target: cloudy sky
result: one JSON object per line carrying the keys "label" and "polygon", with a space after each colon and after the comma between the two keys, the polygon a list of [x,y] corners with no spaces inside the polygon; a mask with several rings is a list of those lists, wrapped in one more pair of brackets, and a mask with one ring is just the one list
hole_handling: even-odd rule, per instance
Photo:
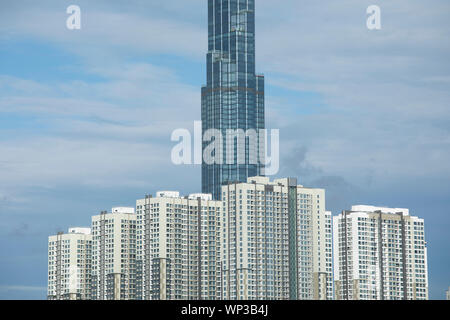
{"label": "cloudy sky", "polygon": [[[178,190],[184,193],[200,191],[200,168],[196,166],[175,166],[170,163],[171,133],[176,128],[192,129],[194,120],[200,120],[200,88],[205,82],[205,58],[207,47],[207,0],[43,1],[5,0],[0,2],[0,298],[46,299],[47,278],[47,236],[72,226],[89,226],[91,215],[115,206],[134,206],[136,199],[161,189]],[[340,0],[257,0],[257,70],[266,76],[266,127],[280,129],[281,170],[277,176],[296,176],[306,186],[327,188],[327,207],[336,214],[354,204],[365,204],[409,208],[412,214],[425,218],[429,260],[430,298],[442,299],[450,281],[450,2],[446,0]],[[366,8],[374,3],[381,7],[382,30],[370,32],[366,26]],[[66,7],[75,3],[81,7],[81,30],[68,30]]]}

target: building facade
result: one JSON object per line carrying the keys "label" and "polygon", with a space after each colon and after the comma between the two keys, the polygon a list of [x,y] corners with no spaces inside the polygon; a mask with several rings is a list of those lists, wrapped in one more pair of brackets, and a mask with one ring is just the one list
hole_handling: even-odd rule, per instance
{"label": "building facade", "polygon": [[136,274],[136,215],[133,208],[125,208],[120,207],[113,208],[111,214],[105,211],[98,215],[92,217],[93,256],[92,273],[92,300],[134,300],[136,297],[136,285],[135,280]]}
{"label": "building facade", "polygon": [[449,288],[446,292],[446,300],[450,300],[450,286]]}
{"label": "building facade", "polygon": [[91,296],[92,237],[90,228],[70,228],[67,233],[59,233],[48,238],[48,293],[47,298],[50,300],[89,300]]}
{"label": "building facade", "polygon": [[[208,130],[215,129],[220,133],[224,140],[213,140],[217,143],[214,156],[222,160],[211,163],[205,163],[205,158],[202,166],[202,193],[211,194],[216,201],[220,199],[221,186],[224,182],[233,181],[246,182],[248,176],[263,175],[263,169],[261,165],[259,155],[264,153],[263,147],[253,139],[251,132],[256,132],[261,139],[260,129],[265,129],[264,116],[264,76],[255,74],[255,0],[208,0],[208,42],[207,65],[207,84],[201,90],[202,104],[202,129],[204,139]],[[240,135],[230,141],[227,130],[242,130]],[[203,154],[207,153],[210,142],[205,141],[202,148]],[[227,139],[230,149],[227,153]]]}
{"label": "building facade", "polygon": [[137,222],[138,229],[137,231],[138,299],[147,300],[213,300],[217,298],[219,290],[218,281],[220,275],[219,260],[219,218],[221,207],[221,202],[213,201],[211,195],[195,194],[181,198],[178,192],[165,191],[157,193],[156,197],[148,196],[136,202]]}
{"label": "building facade", "polygon": [[351,210],[342,212],[339,216],[333,217],[333,223],[335,299],[340,300],[424,300],[428,299],[427,245],[425,240],[424,227],[424,220],[414,216],[409,216],[409,209],[388,208],[368,206],[353,206]]}
{"label": "building facade", "polygon": [[325,210],[325,193],[323,189],[309,189],[297,184],[297,180],[292,178],[275,180],[271,182],[266,177],[251,177],[244,183],[230,183],[222,187],[222,206],[220,243],[221,247],[221,277],[222,289],[220,299],[247,300],[285,300],[332,299],[333,294],[332,283],[332,265],[331,214]]}

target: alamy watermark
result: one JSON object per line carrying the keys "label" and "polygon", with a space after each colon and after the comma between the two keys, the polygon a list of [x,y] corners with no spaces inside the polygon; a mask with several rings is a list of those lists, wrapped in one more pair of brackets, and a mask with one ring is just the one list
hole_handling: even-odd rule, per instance
{"label": "alamy watermark", "polygon": [[81,29],[81,10],[79,6],[77,5],[71,5],[67,7],[66,12],[66,13],[71,15],[66,19],[66,27],[70,30],[77,30]]}
{"label": "alamy watermark", "polygon": [[[279,169],[279,129],[271,129],[269,134],[267,129],[249,129],[245,131],[242,129],[228,129],[224,130],[214,129],[209,129],[202,133],[202,121],[195,121],[193,139],[189,129],[180,128],[173,131],[170,140],[179,143],[172,148],[171,157],[172,163],[176,165],[198,165],[205,164],[210,165],[214,164],[223,165],[241,165],[245,164],[254,165],[261,165],[265,175],[274,175],[278,173]],[[270,139],[270,155],[268,152],[269,137]]]}
{"label": "alamy watermark", "polygon": [[366,24],[368,29],[371,30],[380,30],[381,28],[381,10],[379,6],[377,5],[371,5],[367,8],[366,13],[370,16],[368,16]]}
{"label": "alamy watermark", "polygon": [[[381,8],[377,5],[371,5],[367,8],[366,13],[368,16],[366,21],[366,25],[369,30],[381,30]],[[71,15],[66,19],[66,27],[70,30],[81,30],[81,8],[77,5],[71,5],[66,8],[66,13]]]}
{"label": "alamy watermark", "polygon": [[81,274],[81,269],[76,265],[72,264],[69,266],[68,273],[69,282],[68,284],[69,292],[72,293],[77,292],[77,290],[79,287],[79,277]]}

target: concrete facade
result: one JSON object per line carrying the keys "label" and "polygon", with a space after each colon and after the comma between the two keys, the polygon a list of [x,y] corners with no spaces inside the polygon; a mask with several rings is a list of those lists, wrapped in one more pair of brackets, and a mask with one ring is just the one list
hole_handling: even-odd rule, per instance
{"label": "concrete facade", "polygon": [[269,178],[261,177],[250,177],[246,183],[232,183],[222,186],[221,246],[222,288],[221,299],[278,300],[288,299],[295,300],[319,300],[332,299],[333,294],[332,283],[332,266],[331,213],[325,210],[325,191],[321,189],[309,189],[297,184],[297,180],[292,178],[280,179],[270,182]]}
{"label": "concrete facade", "polygon": [[138,299],[149,300],[215,300],[218,295],[218,280],[220,275],[219,260],[219,219],[221,208],[221,202],[212,200],[211,194],[193,194],[182,198],[178,192],[169,191],[157,192],[156,197],[148,196],[136,201],[137,221],[137,255]]}
{"label": "concrete facade", "polygon": [[90,228],[70,228],[67,233],[59,233],[48,238],[48,291],[47,298],[50,300],[86,300],[91,299],[91,278],[92,256],[92,237]]}
{"label": "concrete facade", "polygon": [[345,211],[333,218],[334,266],[335,296],[337,300],[428,300],[427,245],[425,240],[424,227],[424,220],[410,215],[408,209],[390,208],[367,206],[353,206],[350,211]]}

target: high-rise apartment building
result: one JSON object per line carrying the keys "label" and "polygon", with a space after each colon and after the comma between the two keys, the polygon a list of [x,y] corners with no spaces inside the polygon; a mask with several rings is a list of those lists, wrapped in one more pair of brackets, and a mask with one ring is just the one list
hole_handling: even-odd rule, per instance
{"label": "high-rise apartment building", "polygon": [[111,214],[105,211],[98,215],[92,217],[93,254],[92,277],[92,299],[97,300],[131,300],[135,299],[136,291],[135,285],[136,243],[136,215],[133,208],[127,208],[120,207],[113,208]]}
{"label": "high-rise apartment building", "polygon": [[450,286],[449,288],[446,292],[446,300],[450,300]]}
{"label": "high-rise apartment building", "polygon": [[424,220],[414,216],[409,216],[409,209],[387,208],[361,205],[353,206],[351,210],[342,212],[339,216],[333,217],[334,269],[335,291],[335,298],[339,300],[423,300],[428,299],[427,244],[425,240],[424,227]]}
{"label": "high-rise apartment building", "polygon": [[251,177],[244,183],[230,183],[222,187],[222,202],[223,210],[220,218],[221,228],[221,278],[222,288],[221,299],[241,299],[248,300],[285,299],[295,300],[300,299],[332,299],[333,294],[332,283],[332,265],[331,214],[325,210],[325,191],[321,189],[309,189],[297,184],[297,179],[291,178],[275,180],[271,182],[266,177]]}
{"label": "high-rise apartment building", "polygon": [[[207,84],[202,89],[202,129],[204,138],[208,129],[217,129],[222,135],[223,141],[215,140],[219,145],[214,154],[224,160],[220,163],[207,164],[204,160],[202,167],[202,193],[211,193],[216,201],[220,199],[221,186],[223,182],[235,181],[246,182],[247,177],[263,175],[263,171],[259,155],[265,153],[259,145],[254,144],[251,135],[243,137],[242,150],[239,146],[241,139],[228,141],[228,145],[235,151],[227,153],[226,144],[227,130],[241,129],[246,133],[250,130],[255,130],[258,134],[260,129],[265,129],[264,116],[264,75],[255,75],[255,0],[208,0],[208,42],[207,65]],[[204,141],[202,149],[204,151],[210,143]]]}
{"label": "high-rise apartment building", "polygon": [[91,270],[92,248],[92,237],[90,228],[70,228],[67,233],[59,233],[48,238],[48,300],[87,300],[91,298]]}
{"label": "high-rise apartment building", "polygon": [[218,282],[220,274],[219,259],[219,220],[221,205],[220,201],[213,201],[210,194],[194,194],[181,198],[178,192],[165,191],[157,193],[156,197],[148,196],[136,202],[137,219],[137,255],[138,299],[149,300],[215,300],[219,293]]}

